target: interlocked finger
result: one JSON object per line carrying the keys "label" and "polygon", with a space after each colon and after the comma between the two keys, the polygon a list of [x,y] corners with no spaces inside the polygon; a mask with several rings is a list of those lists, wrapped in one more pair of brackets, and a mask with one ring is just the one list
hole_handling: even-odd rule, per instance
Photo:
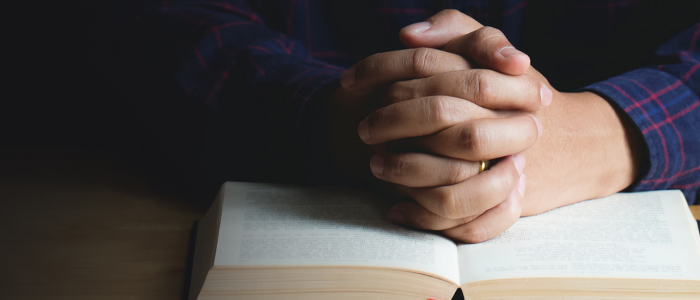
{"label": "interlocked finger", "polygon": [[474,162],[438,156],[422,153],[409,152],[409,153],[386,152],[382,151],[374,154],[370,162],[370,166],[373,173],[379,179],[409,187],[429,187],[451,185],[459,183],[469,178],[478,174],[480,170],[480,162]]}
{"label": "interlocked finger", "polygon": [[369,89],[378,87],[395,81],[430,77],[437,74],[460,70],[466,70],[472,68],[471,62],[459,55],[435,49],[427,48],[416,48],[375,54],[357,63],[341,75],[340,82],[343,87],[349,89]]}
{"label": "interlocked finger", "polygon": [[431,135],[394,141],[387,143],[387,149],[394,151],[417,151],[434,153],[438,155],[472,161],[489,160],[524,151],[533,146],[539,137],[542,129],[541,121],[529,113],[513,117],[494,119],[481,119],[465,122],[448,128]]}
{"label": "interlocked finger", "polygon": [[501,202],[507,197],[516,186],[525,164],[525,159],[522,155],[519,154],[505,158],[486,171],[457,184],[437,187],[398,187],[399,192],[413,199],[430,212],[447,219],[464,219],[468,221],[475,218]]}
{"label": "interlocked finger", "polygon": [[428,135],[458,124],[475,119],[501,117],[509,114],[483,108],[468,101],[448,96],[432,96],[395,103],[377,110],[365,118],[358,126],[358,134],[364,142],[371,145],[404,138]]}
{"label": "interlocked finger", "polygon": [[428,230],[442,230],[444,234],[453,239],[461,242],[472,243],[478,243],[489,239],[499,234],[507,229],[515,223],[520,216],[522,209],[522,198],[524,194],[526,183],[524,173],[520,178],[515,189],[511,192],[505,200],[477,217],[473,218],[447,219],[431,212],[416,202],[406,202],[400,203],[394,206],[389,213],[389,219],[393,222],[419,229]]}
{"label": "interlocked finger", "polygon": [[444,230],[443,233],[455,240],[467,243],[479,243],[492,238],[503,232],[512,226],[520,217],[522,210],[522,199],[524,195],[525,183],[525,174],[522,174],[518,184],[517,188],[513,190],[505,200],[495,207],[491,208],[475,219],[465,224]]}
{"label": "interlocked finger", "polygon": [[511,75],[519,75],[526,71],[530,65],[530,60],[528,56],[522,52],[514,48],[502,32],[494,27],[482,27],[463,36],[453,39],[441,49],[445,51],[462,55],[475,61],[478,66],[488,69],[496,70],[503,73]]}
{"label": "interlocked finger", "polygon": [[550,89],[536,77],[526,74],[515,76],[506,75],[495,71],[483,69],[470,69],[439,74],[426,78],[395,82],[386,89],[386,102],[393,103],[424,97],[442,95],[464,99],[485,108],[503,110],[514,110],[535,111],[543,108],[551,103],[552,93]]}

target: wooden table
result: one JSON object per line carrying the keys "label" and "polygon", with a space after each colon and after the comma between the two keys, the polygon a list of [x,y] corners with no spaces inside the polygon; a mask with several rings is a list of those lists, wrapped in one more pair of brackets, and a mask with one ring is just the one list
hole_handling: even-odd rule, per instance
{"label": "wooden table", "polygon": [[193,223],[202,216],[206,208],[163,190],[153,189],[148,172],[123,162],[110,159],[108,154],[67,150],[54,152],[38,151],[3,151],[0,166],[0,195],[3,207],[0,212],[0,299],[182,299],[188,244]]}
{"label": "wooden table", "polygon": [[[177,188],[155,183],[152,170],[143,167],[143,162],[112,158],[109,154],[94,151],[56,150],[0,150],[0,225],[0,299],[58,299],[62,300],[113,299],[183,299],[187,253],[192,223],[201,217],[211,199],[197,199],[177,194]],[[696,218],[700,219],[700,207],[696,206],[692,208]]]}

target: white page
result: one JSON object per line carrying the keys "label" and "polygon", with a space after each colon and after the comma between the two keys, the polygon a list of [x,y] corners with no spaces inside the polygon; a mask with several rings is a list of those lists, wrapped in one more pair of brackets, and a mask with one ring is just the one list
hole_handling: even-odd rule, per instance
{"label": "white page", "polygon": [[617,194],[609,197],[577,203],[534,216],[521,218],[515,225],[499,236],[480,244],[458,245],[458,255],[460,259],[460,285],[481,280],[510,278],[559,277],[685,279],[700,280],[700,241],[695,222],[689,215],[687,204],[680,191],[661,191],[627,194]]}
{"label": "white page", "polygon": [[339,188],[306,188],[282,185],[228,182],[223,187],[224,202],[215,265],[244,266],[376,266],[415,270],[439,276],[458,284],[458,275],[456,246],[452,241],[436,235],[411,230],[392,224],[386,220],[385,201],[373,194],[363,191]]}

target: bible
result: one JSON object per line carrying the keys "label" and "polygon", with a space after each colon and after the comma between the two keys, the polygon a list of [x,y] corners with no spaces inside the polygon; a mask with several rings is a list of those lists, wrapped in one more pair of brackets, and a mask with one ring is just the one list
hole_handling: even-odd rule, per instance
{"label": "bible", "polygon": [[459,244],[434,232],[414,230],[390,223],[386,218],[389,204],[371,192],[339,187],[304,187],[274,184],[227,182],[222,187],[214,203],[198,225],[192,271],[189,299],[450,299],[460,287],[465,299],[668,299],[700,299],[700,234],[682,193],[676,190],[621,194],[576,203],[533,216],[520,218],[513,226],[498,236],[480,244]]}

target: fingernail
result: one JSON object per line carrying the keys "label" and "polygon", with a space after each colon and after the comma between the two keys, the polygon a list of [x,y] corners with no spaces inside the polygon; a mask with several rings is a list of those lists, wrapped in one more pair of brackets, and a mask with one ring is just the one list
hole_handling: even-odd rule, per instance
{"label": "fingernail", "polygon": [[525,174],[521,174],[517,184],[516,187],[516,188],[521,196],[522,198],[524,195],[526,184]]}
{"label": "fingernail", "polygon": [[384,158],[382,154],[381,153],[377,153],[371,158],[370,165],[371,171],[376,175],[382,175],[384,170]]}
{"label": "fingernail", "polygon": [[544,84],[543,83],[540,89],[540,93],[542,105],[544,107],[548,106],[552,101],[552,91]]}
{"label": "fingernail", "polygon": [[542,135],[543,131],[543,127],[541,122],[538,118],[531,114],[530,114],[533,118],[536,123],[538,132],[538,138]]}
{"label": "fingernail", "polygon": [[516,154],[512,156],[513,158],[514,163],[519,175],[522,174],[522,170],[524,169],[526,162],[526,161],[523,155],[521,154]]}
{"label": "fingernail", "polygon": [[500,49],[499,50],[500,54],[505,58],[507,58],[511,56],[522,54],[524,55],[524,53],[520,51],[513,47],[507,46],[509,47],[504,47]]}
{"label": "fingernail", "polygon": [[393,223],[399,224],[403,224],[405,223],[405,219],[404,216],[398,211],[393,209],[389,212],[388,217],[388,219]]}
{"label": "fingernail", "polygon": [[358,126],[358,134],[361,139],[366,143],[369,143],[370,139],[369,129],[368,125],[368,121],[366,117]]}
{"label": "fingernail", "polygon": [[356,70],[354,66],[353,66],[342,74],[340,78],[340,83],[344,88],[348,88],[352,86],[354,83]]}
{"label": "fingernail", "polygon": [[404,30],[412,32],[419,34],[424,32],[430,28],[433,25],[428,22],[424,21],[424,22],[415,23],[404,27]]}

